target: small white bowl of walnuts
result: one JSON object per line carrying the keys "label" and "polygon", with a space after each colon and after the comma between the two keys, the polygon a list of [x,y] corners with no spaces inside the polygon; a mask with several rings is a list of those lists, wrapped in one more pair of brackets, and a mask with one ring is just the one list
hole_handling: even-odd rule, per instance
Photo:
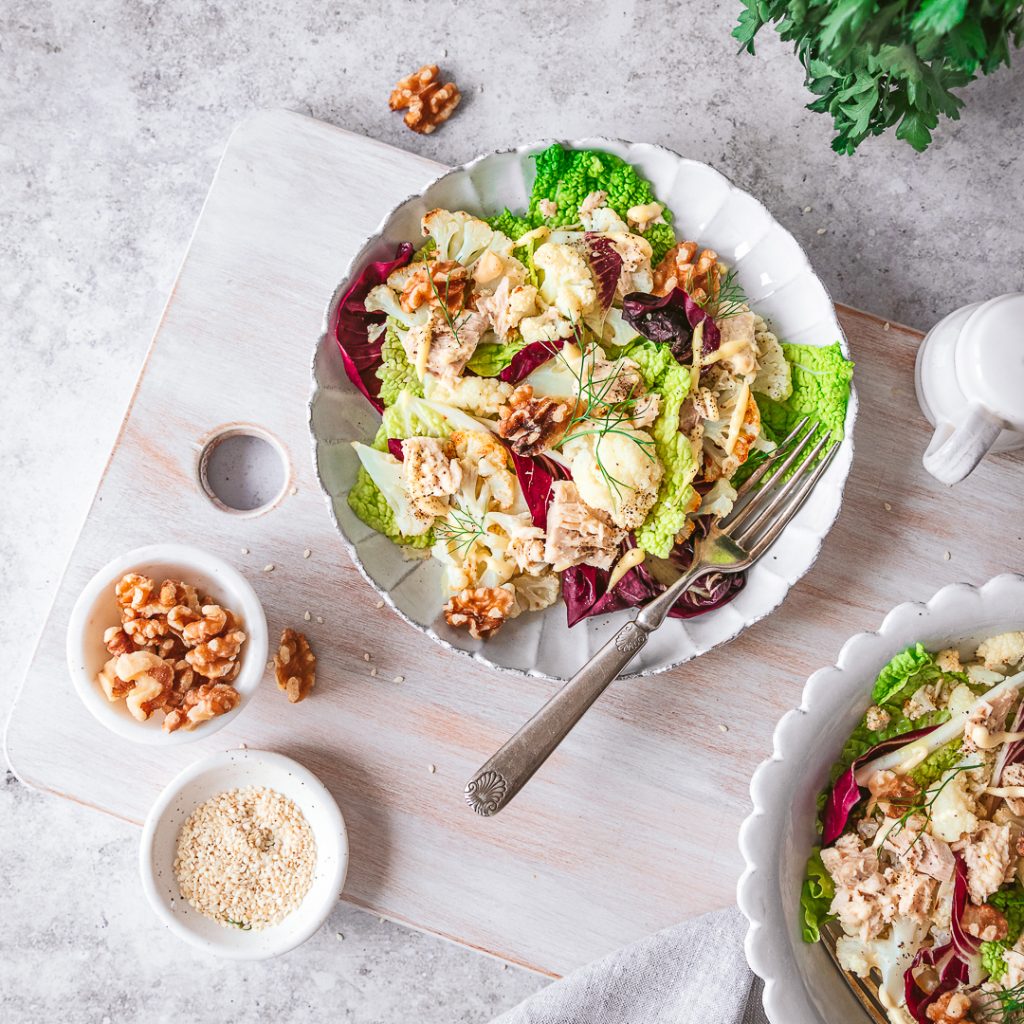
{"label": "small white bowl of walnuts", "polygon": [[264,612],[254,589],[234,567],[218,556],[188,545],[157,544],[130,551],[105,565],[85,587],[72,610],[67,633],[67,663],[77,692],[92,716],[120,736],[140,743],[186,743],[210,734],[238,715],[266,672],[268,633]]}

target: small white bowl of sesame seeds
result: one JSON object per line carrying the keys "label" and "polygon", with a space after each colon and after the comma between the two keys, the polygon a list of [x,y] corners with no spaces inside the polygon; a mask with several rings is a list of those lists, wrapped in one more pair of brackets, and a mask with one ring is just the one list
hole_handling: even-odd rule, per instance
{"label": "small white bowl of sesame seeds", "polygon": [[348,867],[348,839],[344,821],[334,797],[313,773],[289,757],[267,751],[234,749],[201,759],[181,772],[156,799],[144,826],[140,850],[140,870],[144,891],[156,914],[170,930],[190,944],[223,958],[256,961],[280,955],[303,943],[321,927],[340,897]]}

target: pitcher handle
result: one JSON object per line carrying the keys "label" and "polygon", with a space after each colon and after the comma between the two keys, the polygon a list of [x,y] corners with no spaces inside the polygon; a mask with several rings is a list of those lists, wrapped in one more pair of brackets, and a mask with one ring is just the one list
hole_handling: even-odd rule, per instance
{"label": "pitcher handle", "polygon": [[994,443],[1003,429],[1001,423],[979,406],[975,405],[970,408],[964,421],[955,428],[947,424],[939,424],[923,457],[923,463],[926,470],[939,481],[948,485],[956,484],[970,474]]}

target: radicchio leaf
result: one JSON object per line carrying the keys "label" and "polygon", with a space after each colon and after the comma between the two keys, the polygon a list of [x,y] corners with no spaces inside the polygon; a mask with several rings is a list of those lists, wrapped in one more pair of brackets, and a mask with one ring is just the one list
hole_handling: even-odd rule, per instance
{"label": "radicchio leaf", "polygon": [[371,262],[364,267],[341,298],[330,327],[336,338],[347,376],[379,412],[383,410],[383,403],[379,400],[380,382],[375,372],[381,361],[381,334],[371,341],[369,336],[371,325],[383,323],[387,316],[381,312],[366,312],[364,304],[367,295],[372,288],[384,282],[393,271],[410,263],[414,247],[406,241],[398,246],[394,259]]}
{"label": "radicchio leaf", "polygon": [[825,807],[823,821],[823,843],[828,846],[837,840],[846,827],[850,814],[861,798],[861,792],[856,780],[856,773],[860,766],[883,754],[896,749],[932,732],[938,725],[910,731],[877,744],[852,762],[850,766],[836,781],[830,793]]}
{"label": "radicchio leaf", "polygon": [[[963,932],[961,921],[967,902],[967,878],[965,865],[959,855],[956,855],[956,870],[951,911],[951,925],[953,937],[950,942],[938,947],[927,947],[919,949],[904,976],[904,993],[907,1006],[916,1021],[920,1024],[932,1024],[927,1015],[927,1008],[945,993],[956,989],[959,985],[970,983],[970,960],[979,949],[979,941]],[[938,968],[939,984],[928,994],[917,982],[913,971],[923,965]]]}
{"label": "radicchio leaf", "polygon": [[[611,592],[607,586],[612,572],[587,565],[575,566],[563,572],[563,598],[567,607],[568,623],[570,627],[585,618],[643,605],[664,591],[665,585],[655,578],[642,562],[628,571]],[[697,581],[676,603],[668,614],[672,618],[689,619],[720,607],[735,597],[745,584],[745,574],[710,573]],[[688,568],[693,556],[692,541],[672,552],[671,559],[682,572]],[[635,545],[631,536],[622,547],[622,553]],[[705,525],[698,521],[698,528],[703,529]]]}
{"label": "radicchio leaf", "polygon": [[612,304],[623,267],[623,259],[607,236],[589,232],[584,235],[590,267],[597,285],[597,292],[602,319]]}
{"label": "radicchio leaf", "polygon": [[498,376],[502,381],[518,385],[523,380],[539,366],[555,357],[565,343],[565,339],[557,339],[552,341],[544,341],[532,342],[516,353],[511,362]]}
{"label": "radicchio leaf", "polygon": [[506,448],[512,459],[517,477],[535,526],[546,530],[547,520],[547,509],[550,502],[552,484],[556,477],[548,467],[555,464],[537,459],[518,455],[510,448]]}
{"label": "radicchio leaf", "polygon": [[387,443],[388,450],[393,457],[400,461],[404,461],[404,453],[401,439],[388,438]]}
{"label": "radicchio leaf", "polygon": [[682,289],[677,288],[665,296],[659,296],[638,292],[625,296],[623,303],[623,319],[639,333],[650,340],[670,344],[673,355],[680,364],[692,361],[692,343],[693,329],[703,321],[704,327],[702,354],[708,355],[717,350],[720,343],[720,332],[712,318]]}

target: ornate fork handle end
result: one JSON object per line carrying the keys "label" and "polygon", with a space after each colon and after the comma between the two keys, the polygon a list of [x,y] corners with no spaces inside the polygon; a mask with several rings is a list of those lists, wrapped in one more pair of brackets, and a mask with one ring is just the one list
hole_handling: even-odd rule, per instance
{"label": "ornate fork handle end", "polygon": [[495,770],[484,770],[465,786],[465,798],[470,807],[478,814],[482,816],[491,816],[497,813],[503,805],[508,789],[508,783],[504,776]]}

